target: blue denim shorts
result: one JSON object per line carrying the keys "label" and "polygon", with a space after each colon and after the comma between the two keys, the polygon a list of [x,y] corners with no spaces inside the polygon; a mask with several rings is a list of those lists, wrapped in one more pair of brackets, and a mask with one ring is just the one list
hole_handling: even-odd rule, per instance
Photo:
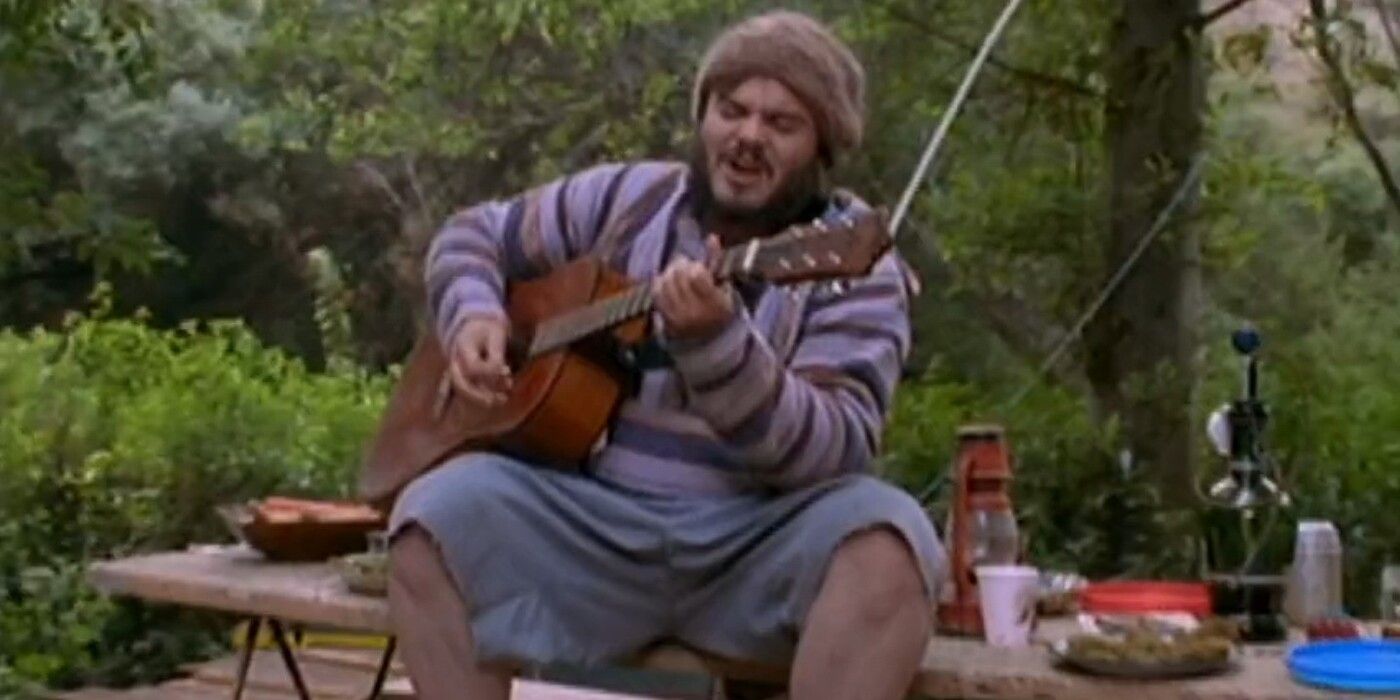
{"label": "blue denim shorts", "polygon": [[904,491],[870,475],[851,475],[787,493],[694,497],[664,497],[640,493],[584,475],[541,468],[495,454],[479,453],[460,457],[417,479],[401,496],[391,519],[392,534],[414,522],[433,537],[467,604],[480,661],[593,664],[625,657],[661,640],[674,640],[712,654],[774,664],[790,663],[805,616],[815,598],[834,550],[851,534],[885,525],[903,537],[918,560],[932,608],[947,572],[947,559],[931,522],[915,500]]}

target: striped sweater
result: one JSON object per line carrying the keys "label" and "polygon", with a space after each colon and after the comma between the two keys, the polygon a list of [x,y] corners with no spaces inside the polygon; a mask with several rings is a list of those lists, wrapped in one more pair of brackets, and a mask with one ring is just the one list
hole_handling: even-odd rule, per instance
{"label": "striped sweater", "polygon": [[[740,303],[730,325],[704,341],[660,340],[672,359],[672,367],[644,371],[637,394],[623,403],[604,446],[593,454],[589,468],[596,477],[638,491],[670,495],[721,495],[753,490],[787,490],[871,467],[910,339],[906,290],[901,262],[890,252],[877,265],[872,274],[837,291],[826,284],[764,289],[751,309]],[[599,254],[637,281],[654,277],[674,255],[702,258],[705,238],[691,210],[687,167],[677,163],[639,162],[603,165],[538,187],[511,199],[480,204],[454,215],[432,241],[426,264],[426,285],[437,334],[446,342],[469,317],[503,315],[503,296],[509,281],[539,275],[581,254]],[[826,217],[865,207],[852,197],[835,197]]]}

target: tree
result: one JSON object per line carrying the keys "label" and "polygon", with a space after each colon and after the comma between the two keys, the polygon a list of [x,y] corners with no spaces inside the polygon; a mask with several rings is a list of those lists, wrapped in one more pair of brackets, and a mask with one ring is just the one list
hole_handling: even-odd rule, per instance
{"label": "tree", "polygon": [[[1304,42],[1311,45],[1322,64],[1326,89],[1348,131],[1363,149],[1396,215],[1400,219],[1400,185],[1383,152],[1363,120],[1358,104],[1357,91],[1348,75],[1348,62],[1355,69],[1371,77],[1371,81],[1389,89],[1400,97],[1400,72],[1388,64],[1376,61],[1365,55],[1364,49],[1369,40],[1365,25],[1349,15],[1351,4],[1343,0],[1330,10],[1324,0],[1309,0],[1309,15]],[[1396,60],[1400,62],[1400,44],[1396,43],[1390,10],[1378,0],[1374,5],[1387,40]],[[1351,44],[1363,47],[1349,59],[1341,53],[1348,45],[1336,35],[1349,31],[1353,35]],[[1340,25],[1344,31],[1335,30],[1334,25]]]}
{"label": "tree", "polygon": [[[1182,504],[1190,494],[1195,426],[1190,419],[1196,381],[1197,330],[1202,301],[1199,234],[1189,205],[1181,209],[1164,235],[1150,246],[1125,281],[1091,323],[1086,334],[1086,371],[1101,408],[1123,418],[1132,458],[1152,470],[1166,499]],[[1196,22],[1201,7],[1198,0],[1123,1],[1113,31],[1107,66],[1106,137],[1110,160],[1105,269],[1114,269],[1124,262],[1180,187],[1189,165],[1202,152],[1205,70]]]}
{"label": "tree", "polygon": [[85,295],[93,270],[143,269],[166,253],[150,222],[115,204],[114,192],[94,188],[84,180],[92,176],[65,154],[67,145],[80,145],[82,116],[109,103],[110,96],[138,91],[150,68],[150,16],[140,2],[53,1],[0,3],[0,231],[0,288],[5,289],[0,307],[6,316],[38,316],[56,298]]}

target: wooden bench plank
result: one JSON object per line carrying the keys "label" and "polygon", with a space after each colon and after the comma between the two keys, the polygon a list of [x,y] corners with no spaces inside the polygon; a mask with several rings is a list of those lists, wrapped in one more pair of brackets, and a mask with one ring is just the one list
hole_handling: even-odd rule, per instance
{"label": "wooden bench plank", "polygon": [[[291,621],[382,634],[391,631],[386,601],[349,592],[332,568],[325,564],[290,564],[266,562],[256,553],[241,547],[207,547],[184,551],[148,555],[92,565],[89,579],[108,593],[250,615],[275,616]],[[1038,647],[1016,650],[995,649],[977,640],[937,637],[931,639],[913,690],[934,698],[1006,699],[1030,697],[1052,699],[1132,697],[1136,700],[1182,699],[1205,700],[1304,700],[1343,697],[1293,683],[1283,663],[1283,646],[1249,646],[1234,672],[1203,679],[1144,683],[1095,678],[1054,669],[1045,649]],[[628,665],[663,671],[700,672],[742,680],[783,681],[788,670],[703,656],[672,645],[646,651]],[[1072,621],[1048,619],[1037,634],[1041,640],[1058,639],[1070,633]]]}
{"label": "wooden bench plank", "polygon": [[[301,672],[313,697],[331,700],[361,700],[366,697],[372,684],[373,672],[325,664],[298,654]],[[280,695],[295,698],[296,694],[286,667],[276,651],[259,651],[254,654],[246,688],[250,691]],[[226,695],[234,686],[238,660],[236,655],[187,666],[184,670],[190,678],[207,685],[220,687]]]}
{"label": "wooden bench plank", "polygon": [[[52,700],[228,700],[237,662],[235,655],[187,666],[188,677],[171,680],[154,687],[140,687],[123,690],[89,688],[51,695]],[[301,657],[313,697],[319,700],[362,700],[369,685],[376,662],[372,654],[357,652],[330,655],[335,661],[325,665],[321,656],[306,651]],[[294,700],[296,696],[279,658],[273,652],[261,652],[254,661],[255,674],[245,691],[245,700]],[[513,700],[647,700],[641,696],[620,694],[517,678],[513,685],[512,696]],[[393,679],[397,692],[384,694],[385,700],[393,699],[408,700],[414,696],[403,679]],[[355,667],[369,666],[362,672],[356,672]]]}

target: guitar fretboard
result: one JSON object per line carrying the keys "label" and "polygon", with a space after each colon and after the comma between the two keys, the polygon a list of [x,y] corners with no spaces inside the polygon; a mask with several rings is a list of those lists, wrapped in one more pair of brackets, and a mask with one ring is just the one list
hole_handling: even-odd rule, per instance
{"label": "guitar fretboard", "polygon": [[[561,349],[595,333],[612,328],[651,311],[654,307],[650,283],[635,285],[625,292],[601,300],[538,324],[527,356],[531,358]],[[749,244],[723,251],[714,267],[714,276],[721,281],[729,279],[751,267],[760,242],[756,239]]]}

